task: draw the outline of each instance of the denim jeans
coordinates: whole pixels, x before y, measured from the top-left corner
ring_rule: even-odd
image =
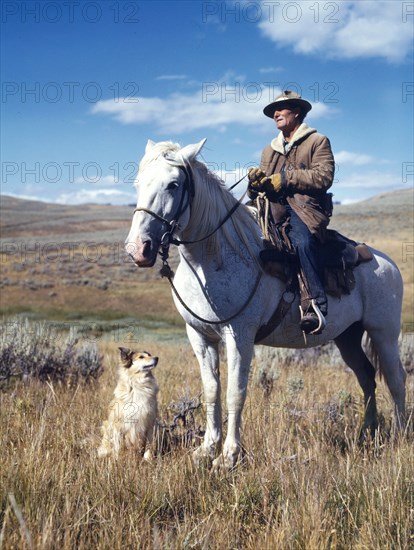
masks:
[[[286,207],[290,217],[290,221],[289,238],[298,256],[301,267],[306,277],[306,281],[310,298],[315,300],[323,315],[327,315],[327,298],[321,281],[323,280],[323,267],[320,261],[318,251],[318,239],[311,233],[306,225],[292,209],[288,204]]]

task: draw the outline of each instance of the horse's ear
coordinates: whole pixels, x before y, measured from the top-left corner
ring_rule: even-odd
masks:
[[[206,137],[199,142],[195,144],[188,145],[181,149],[181,155],[185,158],[190,161],[195,159],[200,152],[204,145],[206,141]]]
[[[154,140],[148,139],[145,150],[145,153],[147,153],[153,148],[156,143],[156,142],[152,141]]]

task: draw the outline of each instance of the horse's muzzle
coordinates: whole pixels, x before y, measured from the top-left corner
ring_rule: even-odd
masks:
[[[151,267],[155,264],[157,256],[159,245],[148,239],[144,241],[137,239],[136,242],[127,242],[125,246],[126,251],[128,255],[132,260],[138,267]]]

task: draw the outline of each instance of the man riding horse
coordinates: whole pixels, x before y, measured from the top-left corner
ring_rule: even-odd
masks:
[[[303,122],[307,114],[312,108],[311,104],[293,91],[285,91],[263,109],[264,114],[274,120],[280,132],[263,151],[259,168],[252,168],[249,172],[249,198],[255,198],[262,192],[271,203],[272,216],[275,223],[287,217],[289,221],[288,232],[289,240],[297,255],[301,269],[300,281],[302,294],[301,319],[301,329],[306,333],[320,333],[326,325],[325,318],[327,314],[327,299],[323,286],[323,269],[318,253],[318,245],[324,241],[326,230],[332,210],[331,194],[326,193],[332,184],[334,175],[334,159],[328,138]]]

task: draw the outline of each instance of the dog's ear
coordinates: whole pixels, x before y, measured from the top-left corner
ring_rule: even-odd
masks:
[[[130,362],[133,354],[133,351],[128,348],[120,347],[119,346],[121,360],[124,362]]]

